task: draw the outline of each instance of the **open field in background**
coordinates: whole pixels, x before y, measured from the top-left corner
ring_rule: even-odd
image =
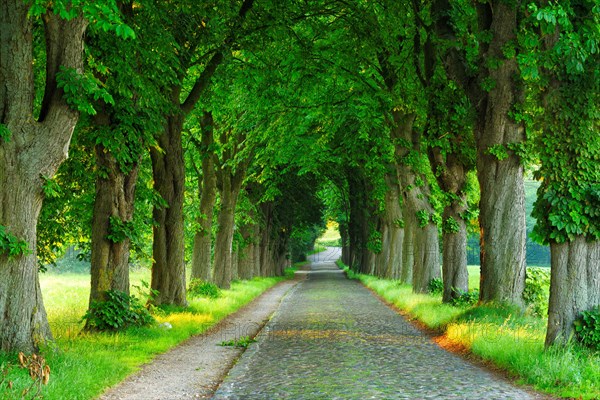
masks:
[[[339,225],[334,221],[329,221],[327,224],[327,230],[323,233],[321,237],[316,240],[316,246],[329,247],[341,247],[341,239],[339,231]]]
[[[81,333],[81,318],[86,311],[89,294],[90,278],[88,274],[66,273],[49,273],[41,275],[41,285],[48,317],[56,341],[41,352],[51,367],[51,375],[48,385],[43,388],[43,398],[48,400],[89,399],[96,397],[106,388],[119,382],[157,355],[166,351],[192,336],[203,332],[226,316],[234,312],[277,283],[294,275],[290,268],[285,277],[258,278],[248,281],[234,281],[230,290],[224,290],[218,299],[201,298],[189,299],[189,307],[185,309],[170,309],[155,316],[158,324],[152,327],[132,328],[116,333]],[[13,381],[14,389],[9,392],[4,384],[0,389],[0,399],[21,398],[21,391],[32,383],[27,371],[19,368],[12,368],[6,379]],[[135,286],[140,286],[141,282],[150,280],[150,271],[145,268],[131,272],[132,294],[139,294]],[[0,366],[16,362],[16,355],[0,355]],[[168,321],[173,327],[167,330],[157,325]]]

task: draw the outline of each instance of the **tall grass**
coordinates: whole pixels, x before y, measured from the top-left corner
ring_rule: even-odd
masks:
[[[133,328],[117,333],[82,333],[81,317],[86,311],[90,288],[89,276],[82,274],[46,274],[41,277],[41,284],[49,320],[56,341],[41,351],[51,368],[50,382],[43,389],[43,399],[90,399],[96,397],[106,388],[116,384],[148,362],[157,355],[166,351],[192,336],[203,332],[228,315],[234,312],[280,281],[293,276],[293,272],[288,270],[286,277],[268,278],[255,278],[249,281],[234,281],[229,290],[223,290],[220,297],[215,299],[198,298],[189,300],[189,308],[168,309],[156,316],[158,323],[169,322],[173,329],[164,329],[159,325],[141,328]],[[0,399],[20,398],[21,390],[32,383],[26,371],[19,368],[11,368],[6,380],[13,381],[14,389],[8,391],[6,383],[0,387]],[[143,270],[131,274],[132,285],[139,286],[142,280],[149,280],[149,271]],[[0,354],[0,366],[16,362],[16,354]]]
[[[489,361],[513,375],[519,383],[531,385],[536,389],[557,396],[567,398],[600,399],[600,355],[575,344],[562,348],[543,349],[547,319],[529,315],[517,308],[499,304],[489,304],[472,307],[455,307],[441,303],[441,296],[412,293],[412,287],[395,281],[354,273],[345,268],[350,278],[357,279],[384,299],[423,323],[430,328],[438,330],[450,342],[464,347],[484,360]],[[478,289],[479,274],[478,267],[469,267],[471,289]]]

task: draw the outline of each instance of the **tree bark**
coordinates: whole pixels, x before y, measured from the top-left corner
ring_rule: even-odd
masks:
[[[476,112],[475,135],[477,147],[477,169],[481,193],[480,206],[481,281],[480,286],[480,300],[505,302],[521,305],[525,279],[525,247],[526,239],[523,173],[520,157],[510,150],[507,158],[501,160],[490,154],[490,149],[507,149],[506,145],[523,143],[526,139],[523,126],[509,117],[514,105],[523,98],[523,85],[516,80],[519,75],[516,57],[506,58],[503,50],[517,39],[519,5],[499,0],[476,4],[479,32],[489,31],[492,38],[489,43],[482,42],[479,47],[479,70],[474,76],[466,68],[466,63],[461,53],[451,46],[444,56],[444,66],[449,76],[463,88]],[[435,25],[438,36],[444,39],[454,40],[456,36],[449,18],[450,3],[446,0],[437,0],[435,7],[442,17],[437,19]],[[490,59],[497,60],[499,65],[488,67],[485,62]],[[483,89],[484,84],[490,86],[487,91]]]
[[[403,249],[404,229],[402,226],[402,215],[399,183],[395,174],[386,176],[387,191],[385,197],[385,208],[383,213],[380,217],[380,228],[382,244],[382,248],[380,253],[376,255],[375,264],[376,275],[383,278],[390,279],[399,279],[402,265]]]
[[[565,344],[570,340],[574,331],[573,322],[578,318],[582,311],[588,310],[600,304],[600,241],[587,241],[585,237],[579,236],[572,241],[559,244],[551,242],[551,277],[547,332],[545,342],[547,347],[554,344]]]
[[[232,131],[222,131],[221,138],[221,144],[233,141],[232,146],[223,152],[222,159],[218,161],[218,166],[216,170],[217,185],[220,195],[220,207],[218,217],[218,228],[214,251],[214,281],[220,288],[229,288],[231,283],[233,270],[232,259],[232,250],[236,207],[238,198],[250,160],[250,156],[236,164],[235,168],[228,163],[234,162],[237,154],[244,146],[245,133],[240,133],[231,137]]]
[[[467,176],[467,168],[456,153],[449,153],[444,156],[439,148],[430,148],[429,154],[432,171],[437,171],[436,178],[440,187],[443,191],[452,195],[451,202],[444,207],[442,236],[443,240],[443,251],[442,272],[444,288],[443,293],[443,302],[449,302],[460,295],[460,293],[468,290],[467,250],[467,226],[461,215],[467,210],[465,187]],[[445,226],[449,220],[455,221],[458,231],[449,231]]]
[[[130,222],[133,217],[135,201],[135,190],[140,163],[136,163],[128,173],[123,172],[114,156],[102,145],[96,145],[96,157],[98,169],[103,171],[107,175],[99,174],[96,180],[96,193],[93,212],[91,247],[91,289],[89,303],[106,300],[106,291],[113,290],[129,293],[129,273],[130,239],[126,238],[120,242],[114,242],[106,237],[110,234],[110,218],[112,217],[124,222]]]
[[[412,253],[405,254],[403,262],[403,272],[401,279],[408,278],[408,273],[404,270],[409,268],[412,261],[412,279],[413,291],[417,293],[427,293],[429,289],[429,284],[432,279],[441,278],[441,272],[439,256],[439,246],[438,227],[429,219],[425,225],[420,226],[416,216],[418,212],[425,212],[429,217],[435,212],[429,201],[429,187],[426,181],[426,177],[420,177],[423,182],[420,186],[416,184],[418,175],[412,166],[406,164],[405,157],[412,152],[419,152],[420,137],[413,128],[415,115],[405,114],[399,111],[392,111],[393,123],[390,133],[391,138],[396,144],[395,152],[397,160],[398,181],[402,184],[403,208],[402,214],[405,219],[405,235],[404,240],[408,241],[403,251]],[[411,241],[413,246],[408,247]]]
[[[414,241],[413,244],[414,258],[412,278],[413,291],[416,293],[427,293],[429,290],[429,284],[431,280],[441,278],[441,272],[439,256],[439,243],[438,228],[433,222],[429,222],[424,226],[419,226],[415,223],[413,234]],[[434,211],[426,198],[425,192],[419,188],[414,188],[406,193],[405,191],[406,213],[416,214],[417,211],[425,210],[429,215]]]
[[[348,223],[343,222],[339,223],[339,227],[341,244],[341,260],[345,265],[350,266],[351,264],[350,257],[349,236],[349,232]]]
[[[349,207],[350,213],[348,227],[350,251],[350,262],[349,266],[355,271],[362,273],[369,273],[369,252],[367,247],[369,235],[369,223],[367,201],[367,186],[362,172],[355,169],[348,172],[349,198]]]
[[[400,281],[403,283],[412,285],[413,281],[413,271],[415,259],[415,254],[414,250],[415,246],[415,234],[418,227],[417,226],[416,217],[407,211],[409,211],[405,203],[402,210],[404,218],[404,236],[402,244],[402,265],[400,275]]]
[[[167,304],[182,306],[187,305],[186,294],[186,282],[184,256],[184,220],[183,211],[185,168],[181,138],[184,115],[172,115],[167,118],[164,132],[160,135],[158,142],[160,149],[152,148],[151,153],[153,171],[154,187],[165,202],[166,206],[158,206],[153,209],[154,228],[153,256],[154,260],[152,268],[151,288],[159,292],[154,301],[156,305]],[[173,100],[179,102],[179,91],[177,87],[172,92]]]
[[[252,224],[248,224],[241,227],[240,231],[245,243],[244,247],[239,251],[238,264],[238,275],[239,279],[247,280],[252,279],[255,275],[255,265],[256,239],[258,232],[258,225],[253,223]]]
[[[525,253],[526,237],[524,187],[524,170],[519,157],[511,151],[506,159],[502,160],[488,153],[491,147],[526,142],[523,125],[514,121],[510,115],[513,105],[522,98],[522,86],[515,82],[515,77],[519,74],[516,59],[506,59],[503,54],[504,45],[516,41],[518,6],[499,1],[494,6],[493,17],[490,27],[493,37],[486,55],[503,61],[499,67],[488,71],[490,79],[494,81],[495,85],[486,96],[479,110],[476,128],[478,178],[481,190],[480,207],[481,278],[480,289],[480,300],[505,302],[523,305],[522,295],[525,283]]]
[[[32,114],[35,94],[33,74],[33,25],[28,13],[30,4],[19,0],[5,0],[0,5],[0,105],[0,123],[6,127],[11,135],[7,140],[0,139],[0,223],[9,233],[26,242],[29,252],[11,257],[4,253],[0,254],[0,350],[31,352],[51,337],[39,284],[36,251],[36,227],[43,199],[44,177],[51,178],[67,155],[67,151],[74,128],[78,118],[78,113],[70,109],[62,97],[64,92],[56,87],[56,74],[61,66],[82,71],[83,34],[87,24],[80,16],[66,22],[50,12],[43,17],[46,39],[46,83],[40,116],[37,122]]]
[[[218,223],[218,229],[215,244],[214,253],[214,282],[221,288],[229,288],[231,283],[232,275],[232,249],[236,206],[239,187],[235,182],[232,182],[232,177],[227,173],[223,173],[220,194],[221,203],[217,219]]]
[[[201,149],[203,153],[202,157],[202,178],[199,189],[200,197],[200,214],[199,221],[200,229],[194,236],[191,277],[205,281],[211,281],[212,277],[212,228],[214,216],[214,210],[216,199],[216,178],[214,161],[211,148],[213,141],[213,123],[212,113],[205,112],[201,121],[202,133]]]
[[[460,216],[461,210],[452,205],[445,208],[443,216],[444,221],[449,218],[453,218],[456,222],[458,226],[458,232],[443,232],[443,250],[442,273],[444,287],[443,292],[443,302],[449,302],[453,299],[459,296],[461,292],[468,292],[468,286],[467,253],[466,249],[467,243],[467,230],[465,221]]]

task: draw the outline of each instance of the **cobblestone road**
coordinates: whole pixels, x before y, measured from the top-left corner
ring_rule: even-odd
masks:
[[[314,262],[307,280],[296,286],[284,300],[272,319],[257,338],[258,342],[249,347],[215,394],[214,399],[460,399],[530,399],[536,397],[438,347],[397,313],[384,304],[357,282],[348,280],[330,259],[335,257],[331,253],[327,253]]]

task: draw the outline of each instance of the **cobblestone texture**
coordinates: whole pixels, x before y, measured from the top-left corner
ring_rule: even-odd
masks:
[[[274,316],[234,367],[215,394],[214,399],[461,399],[529,399],[537,397],[442,349],[357,282],[346,279],[342,272],[326,256],[314,264],[307,280],[296,286],[287,296]]]

